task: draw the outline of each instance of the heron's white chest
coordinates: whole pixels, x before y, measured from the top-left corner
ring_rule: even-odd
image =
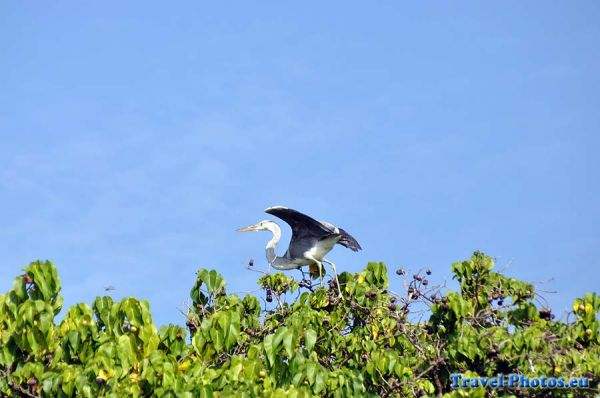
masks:
[[[322,240],[320,241],[314,246],[310,249],[304,252],[304,255],[306,258],[313,259],[320,261],[331,251],[334,245],[338,242],[340,238],[339,235],[331,238]]]

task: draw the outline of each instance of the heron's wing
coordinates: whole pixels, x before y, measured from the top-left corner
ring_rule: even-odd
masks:
[[[266,213],[274,215],[289,224],[292,230],[292,241],[302,238],[308,238],[310,237],[319,239],[325,236],[329,235],[333,232],[322,223],[298,211],[281,206],[274,206],[265,210]]]
[[[301,257],[304,252],[310,249],[318,242],[333,237],[339,236],[339,240],[337,243],[354,251],[362,250],[360,245],[355,238],[342,229],[335,226],[327,222],[321,222],[295,210],[280,206],[275,206],[265,210],[265,212],[274,215],[289,224],[292,230],[292,236],[288,253],[293,257]]]
[[[339,244],[354,251],[362,250],[362,248],[355,238],[351,236],[351,235],[341,228],[337,227],[334,225],[324,221],[320,221],[320,223],[330,230],[332,235],[339,236],[340,238],[337,244]]]
[[[350,249],[354,251],[362,250],[362,248],[355,238],[351,236],[351,235],[341,228],[338,228],[341,238],[337,243]]]

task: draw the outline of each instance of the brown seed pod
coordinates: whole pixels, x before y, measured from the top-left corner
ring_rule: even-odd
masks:
[[[547,320],[551,320],[552,318],[552,313],[551,308],[545,307],[544,307],[539,310],[539,315],[541,319]]]
[[[266,301],[270,303],[273,301],[272,294],[272,292],[270,288],[267,288],[266,295]]]

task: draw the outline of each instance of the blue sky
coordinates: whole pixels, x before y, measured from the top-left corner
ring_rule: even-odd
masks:
[[[177,308],[183,308],[199,266],[218,269],[227,279],[230,292],[255,290],[256,275],[243,269],[249,257],[263,265],[267,234],[237,234],[234,229],[268,218],[262,209],[279,203],[342,226],[357,238],[365,250],[357,254],[338,246],[329,256],[341,270],[358,271],[371,260],[409,268],[431,267],[435,283],[450,279],[450,263],[467,258],[476,248],[496,257],[500,269],[558,293],[544,295],[559,314],[586,291],[599,291],[600,269],[599,155],[600,135],[600,4],[594,1],[468,3],[464,2],[256,2],[158,4],[150,2],[3,2],[0,12],[0,291],[7,291],[23,266],[38,258],[52,260],[59,268],[66,304],[90,302],[112,284],[115,299],[132,295],[149,300],[156,323],[185,322]]]

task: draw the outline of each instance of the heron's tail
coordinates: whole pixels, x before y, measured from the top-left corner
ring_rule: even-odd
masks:
[[[338,227],[339,233],[341,236],[340,240],[337,243],[352,250],[356,252],[357,251],[361,250],[362,248],[355,238],[351,236],[351,235],[341,228]]]

